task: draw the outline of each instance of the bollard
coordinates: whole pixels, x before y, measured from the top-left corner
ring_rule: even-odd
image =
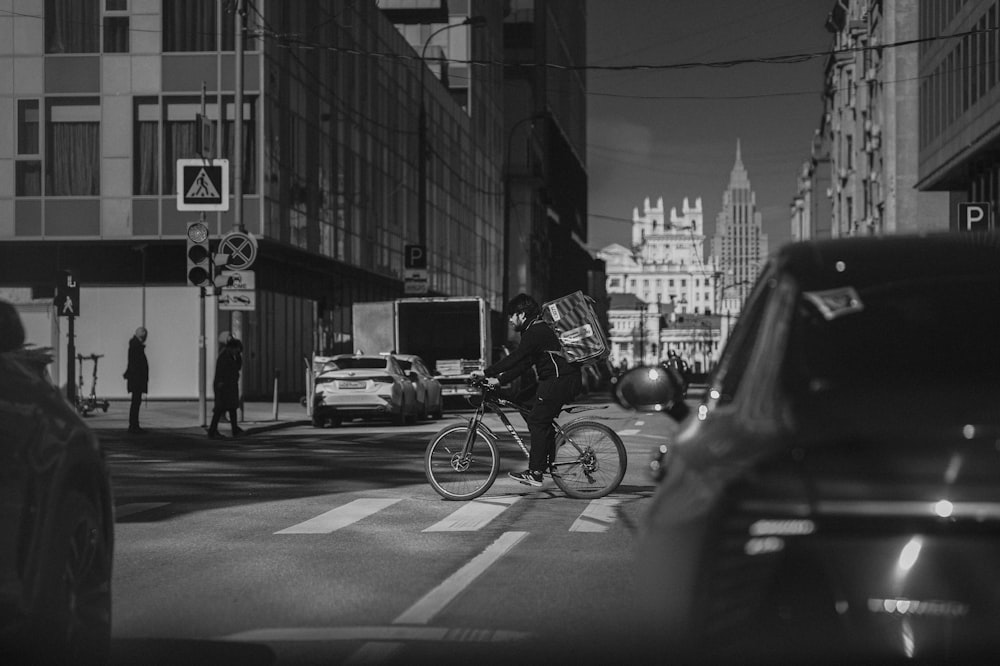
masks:
[[[273,409],[272,420],[277,421],[278,419],[279,407],[278,386],[279,384],[280,370],[276,369],[274,370],[273,393]]]

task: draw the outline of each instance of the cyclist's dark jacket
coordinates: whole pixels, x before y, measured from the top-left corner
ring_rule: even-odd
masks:
[[[554,330],[538,316],[532,320],[521,334],[520,343],[512,353],[484,370],[484,374],[489,377],[498,377],[504,383],[522,375],[531,367],[534,371],[537,382],[580,374],[579,368],[573,365],[562,355],[560,342]]]

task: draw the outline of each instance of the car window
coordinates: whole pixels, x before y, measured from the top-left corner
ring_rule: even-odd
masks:
[[[385,369],[387,364],[386,360],[381,358],[361,357],[344,357],[346,358],[337,359],[328,363],[323,369],[328,370],[365,369]]]
[[[745,308],[732,332],[731,336],[721,355],[717,371],[712,384],[718,390],[717,404],[725,404],[733,400],[750,361],[758,331],[763,322],[767,306],[775,289],[777,280],[766,271],[758,282],[748,299]]]
[[[404,371],[410,370],[411,366],[411,362],[407,360],[401,359],[397,359],[397,362],[400,368]]]
[[[812,392],[872,385],[882,382],[909,382],[996,381],[1000,364],[1000,347],[994,340],[1000,324],[1000,281],[995,277],[935,277],[931,279],[901,281],[867,288],[855,287],[823,292],[804,292],[797,306],[791,336],[789,357],[792,362],[789,374],[796,387]]]

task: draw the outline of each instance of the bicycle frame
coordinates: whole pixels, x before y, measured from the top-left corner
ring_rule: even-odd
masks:
[[[482,421],[487,409],[498,417],[506,430],[526,458],[530,457],[529,450],[521,435],[513,425],[505,412],[504,408],[515,410],[522,415],[526,414],[529,410],[518,404],[499,396],[487,396],[484,389],[481,403],[469,420],[469,434],[462,452],[463,456],[467,456],[471,450],[475,440],[475,433],[479,427],[496,442],[500,437],[487,425]],[[562,437],[579,451],[581,449],[571,439],[566,438],[564,429],[560,423],[553,420],[557,438]]]

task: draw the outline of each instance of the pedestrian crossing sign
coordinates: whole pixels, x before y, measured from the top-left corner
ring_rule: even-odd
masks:
[[[178,159],[177,164],[176,182],[177,194],[177,211],[229,211],[229,164],[227,159]]]

